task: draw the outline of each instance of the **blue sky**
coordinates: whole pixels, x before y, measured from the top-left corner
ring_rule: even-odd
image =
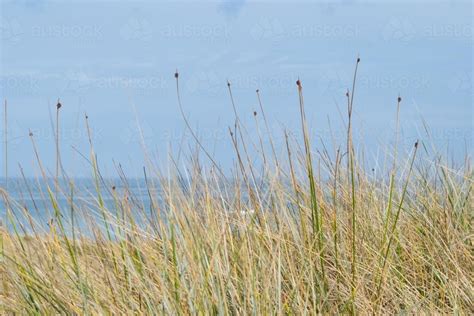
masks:
[[[144,162],[138,123],[148,150],[158,163],[165,165],[170,148],[176,150],[183,139],[189,139],[177,106],[174,76],[175,69],[179,69],[184,110],[203,142],[224,166],[231,166],[233,159],[227,128],[233,124],[233,114],[227,91],[226,80],[231,80],[238,110],[251,135],[257,134],[252,112],[258,107],[254,89],[260,89],[267,114],[277,143],[283,141],[282,127],[297,132],[299,125],[295,80],[300,77],[303,83],[307,110],[315,146],[331,140],[328,119],[338,142],[343,142],[342,124],[338,108],[343,111],[345,90],[350,87],[355,60],[358,54],[362,58],[354,108],[358,138],[369,151],[381,148],[392,140],[397,96],[402,95],[402,143],[411,144],[418,138],[429,141],[421,127],[424,120],[432,130],[431,140],[439,149],[459,156],[472,151],[473,115],[472,55],[473,56],[472,1],[367,1],[347,0],[324,2],[181,1],[177,2],[131,1],[29,1],[1,1],[0,96],[9,103],[10,174],[17,175],[19,163],[28,175],[38,174],[27,129],[34,132],[42,160],[49,170],[54,171],[54,136],[50,117],[54,115],[56,99],[60,98],[62,103],[61,151],[64,168],[73,176],[89,176],[90,170],[79,153],[89,154],[83,115],[86,111],[90,118],[96,149],[104,174],[114,176],[113,161],[122,163],[129,175],[139,175]]]

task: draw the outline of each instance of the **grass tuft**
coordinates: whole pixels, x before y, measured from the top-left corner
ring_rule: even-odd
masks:
[[[378,176],[363,164],[364,153],[356,148],[353,139],[353,107],[358,57],[351,91],[347,92],[347,141],[336,145],[332,154],[325,145],[313,142],[306,117],[302,81],[296,81],[303,144],[298,143],[297,131],[284,130],[284,148],[276,142],[261,101],[261,91],[256,89],[259,112],[247,113],[255,122],[257,132],[247,131],[229,81],[227,86],[235,118],[228,130],[235,155],[235,167],[229,173],[220,166],[192,128],[183,107],[179,87],[180,74],[175,73],[178,107],[195,145],[187,163],[173,157],[166,173],[151,165],[143,168],[145,180],[140,183],[142,195],[118,165],[118,179],[103,179],[93,146],[88,117],[85,122],[90,145],[89,161],[92,175],[91,193],[70,179],[66,185],[59,181],[61,163],[59,148],[59,105],[56,118],[56,173],[53,179],[43,165],[32,132],[30,137],[36,162],[42,177],[31,182],[24,178],[21,186],[11,181],[9,187],[17,187],[19,199],[14,199],[7,188],[0,188],[7,210],[2,232],[0,270],[0,314],[314,314],[474,314],[474,288],[473,189],[474,176],[469,157],[456,166],[435,152],[431,156],[425,139],[418,142],[408,151],[398,148],[399,96],[395,146],[385,153],[394,162]],[[42,220],[45,215],[54,218],[48,227]],[[22,197],[24,193],[33,203],[31,208]],[[266,133],[260,133],[260,126],[265,126]],[[68,179],[66,171],[61,169],[62,176]]]

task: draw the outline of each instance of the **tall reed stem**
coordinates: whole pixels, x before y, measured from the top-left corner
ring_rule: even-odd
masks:
[[[356,275],[357,271],[356,266],[357,263],[356,258],[356,205],[355,182],[354,150],[352,132],[352,117],[353,103],[355,91],[355,86],[357,75],[358,66],[360,62],[360,58],[358,56],[356,63],[353,79],[352,88],[352,92],[349,97],[349,90],[346,94],[348,101],[348,128],[347,145],[348,163],[348,167],[350,174],[351,200],[352,215],[351,222],[351,304],[351,313],[355,315],[356,279]]]
[[[59,139],[60,137],[59,114],[61,106],[62,106],[59,99],[58,100],[56,107],[56,173],[55,190],[56,200],[58,197],[59,185],[60,165],[60,156]]]
[[[5,190],[8,191],[8,126],[7,101],[5,98],[4,105],[4,154],[5,166],[4,164],[5,172]]]
[[[5,164],[4,168],[5,176],[5,192],[6,192],[4,197],[5,211],[5,219],[4,221],[6,226],[7,221],[8,211],[9,206],[8,203],[8,198],[6,194],[7,192],[8,194],[8,139],[7,132],[8,134],[7,127],[8,129],[7,120],[7,101],[5,98],[4,105],[4,155]],[[4,249],[4,241],[3,218],[2,218],[0,223],[1,237],[1,247],[2,259],[3,261]]]
[[[326,286],[326,279],[324,263],[323,242],[322,220],[317,199],[316,187],[314,177],[314,172],[312,164],[311,151],[310,138],[307,125],[304,107],[304,102],[301,81],[298,79],[297,84],[299,97],[300,113],[305,148],[306,160],[307,173],[309,181],[310,189],[311,214],[313,233],[314,238],[317,238],[318,251],[320,259],[320,263],[321,273],[323,277],[324,283]]]
[[[380,296],[383,283],[384,274],[386,266],[388,255],[389,257],[390,248],[393,241],[394,237],[395,230],[398,222],[402,207],[406,194],[415,159],[418,147],[418,141],[416,141],[414,145],[414,149],[406,181],[403,188],[402,193],[393,224],[392,225],[389,234],[389,238],[388,243],[383,256],[383,261],[381,271],[381,275],[378,284],[376,294],[376,304]]]

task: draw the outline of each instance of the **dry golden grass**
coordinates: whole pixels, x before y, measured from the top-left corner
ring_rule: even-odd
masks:
[[[407,154],[394,159],[393,166],[379,176],[367,171],[358,162],[359,153],[353,148],[349,128],[346,154],[315,155],[307,132],[301,85],[299,81],[300,105],[304,142],[302,147],[289,140],[285,157],[277,155],[270,140],[272,150],[265,154],[260,150],[261,167],[251,162],[245,142],[245,130],[238,119],[230,134],[235,148],[237,166],[230,181],[214,163],[206,171],[195,155],[183,179],[176,170],[164,176],[153,170],[154,180],[148,182],[153,203],[145,206],[135,204],[127,187],[111,190],[115,206],[104,205],[99,185],[96,194],[96,205],[86,205],[73,200],[74,212],[59,208],[51,189],[49,193],[54,220],[49,231],[43,231],[33,223],[29,225],[39,233],[23,234],[20,223],[26,225],[30,210],[22,209],[3,192],[9,207],[9,224],[16,224],[17,230],[2,231],[0,310],[2,314],[279,314],[351,313],[366,314],[452,314],[469,315],[474,313],[474,251],[472,186],[474,178],[469,159],[456,170],[437,158],[430,161],[417,145]],[[65,223],[71,224],[72,216],[86,220],[88,227],[65,229]],[[103,182],[92,153],[91,162],[97,182]],[[348,92],[349,115],[352,110],[352,96]],[[70,189],[62,188],[60,195],[69,196]],[[101,222],[91,215],[92,211],[100,214]]]

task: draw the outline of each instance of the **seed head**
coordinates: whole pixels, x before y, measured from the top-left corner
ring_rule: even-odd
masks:
[[[62,107],[62,105],[58,99],[57,105],[56,106],[58,110]]]
[[[347,91],[345,95],[347,96],[345,97],[349,97],[349,91]]]
[[[255,111],[253,112],[254,116],[257,116],[257,112]]]
[[[230,87],[231,85],[231,84],[228,80],[227,82],[227,86]]]
[[[296,82],[296,85],[299,87],[301,87],[301,82],[299,78]]]
[[[29,135],[31,137],[33,137],[33,134],[30,130]]]
[[[418,148],[419,143],[418,140],[417,140],[414,145],[415,148]]]
[[[402,100],[402,99],[399,95],[398,100],[399,104]]]
[[[357,61],[358,64],[360,62],[360,58],[358,56]]]
[[[112,190],[115,191],[116,189],[116,187],[114,186],[112,186]]]
[[[176,70],[175,74],[174,75],[175,78],[178,79],[179,75],[178,71]]]

